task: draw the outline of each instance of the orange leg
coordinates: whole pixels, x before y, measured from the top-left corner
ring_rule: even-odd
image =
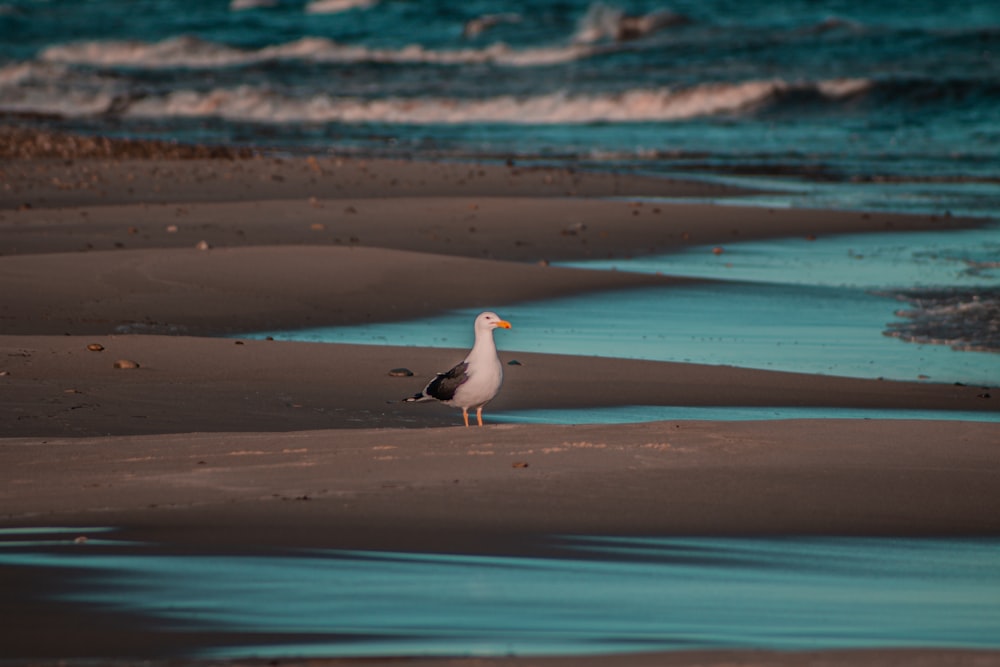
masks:
[[[483,425],[482,412],[483,409],[481,405],[477,410],[476,415],[477,416],[478,426],[482,427]]]
[[[467,427],[469,427],[469,420],[468,413],[467,409],[463,408],[463,416],[466,428]]]

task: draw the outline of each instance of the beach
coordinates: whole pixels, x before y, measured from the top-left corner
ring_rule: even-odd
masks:
[[[6,129],[0,180],[0,528],[113,527],[118,540],[226,555],[301,548],[542,557],[553,552],[553,535],[995,537],[1000,536],[1000,428],[995,420],[825,419],[738,421],[660,421],[624,424],[491,423],[490,410],[589,409],[633,405],[739,407],[793,406],[998,413],[997,387],[839,377],[698,364],[505,351],[502,333],[497,338],[506,373],[503,390],[485,411],[486,427],[466,429],[454,408],[400,402],[463,356],[464,349],[254,340],[252,332],[417,320],[459,309],[493,310],[558,297],[690,284],[694,278],[560,267],[557,262],[632,257],[757,239],[808,238],[819,244],[830,234],[975,228],[979,221],[956,217],[729,206],[713,203],[744,191],[706,183],[508,163],[430,162],[323,155],[271,156],[152,143],[96,143]],[[6,567],[3,588],[15,594],[3,604],[4,658],[14,665],[70,661],[219,663],[192,659],[182,650],[229,640],[195,633],[165,637],[147,619],[60,604],[38,594],[73,578],[38,567]],[[1000,650],[886,649],[858,651],[678,651],[583,657],[411,657],[412,665],[714,665],[1000,665]],[[280,664],[394,664],[404,658],[289,657]]]

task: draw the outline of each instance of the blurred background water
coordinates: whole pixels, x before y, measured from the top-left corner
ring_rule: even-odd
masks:
[[[17,122],[106,134],[242,144],[277,150],[333,151],[400,156],[530,160],[744,182],[781,189],[784,202],[839,208],[868,208],[993,216],[1000,210],[1000,5],[990,0],[973,0],[958,7],[930,0],[867,2],[860,0],[612,0],[474,0],[458,3],[442,0],[98,0],[1,0],[0,5],[0,114]]]

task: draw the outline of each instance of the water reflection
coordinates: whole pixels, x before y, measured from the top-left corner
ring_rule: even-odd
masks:
[[[835,408],[827,407],[679,406],[639,405],[557,409],[538,409],[495,411],[491,413],[491,420],[497,422],[554,424],[620,424],[659,421],[686,421],[690,420],[735,421],[818,419],[938,420],[1000,423],[1000,412],[894,409]]]
[[[156,545],[96,549],[65,546],[61,535],[51,546],[12,546],[0,532],[0,566],[74,567],[81,585],[58,600],[156,618],[166,635],[182,625],[206,633],[228,633],[230,642],[197,654],[202,657],[354,656],[572,654],[704,648],[813,649],[879,647],[1000,648],[1000,539],[749,538],[646,538],[564,537],[556,540],[566,556],[558,558],[315,550],[252,555],[180,554]],[[276,636],[297,637],[294,643],[269,643]]]

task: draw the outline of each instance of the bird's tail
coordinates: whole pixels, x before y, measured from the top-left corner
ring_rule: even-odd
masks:
[[[423,393],[418,393],[414,395],[403,399],[402,398],[402,402],[419,402],[431,400],[433,398]]]

